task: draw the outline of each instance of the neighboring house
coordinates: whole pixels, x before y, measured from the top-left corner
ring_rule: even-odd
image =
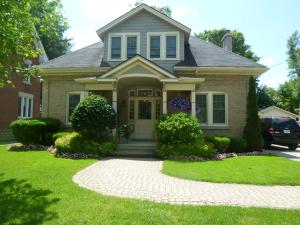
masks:
[[[189,100],[191,105],[189,112],[199,118],[202,130],[209,134],[213,133],[222,135],[241,136],[245,124],[246,114],[246,100],[249,77],[259,75],[268,70],[266,67],[251,60],[231,52],[232,46],[232,38],[230,32],[226,32],[223,39],[224,49],[191,36],[191,29],[154,9],[143,4],[116,19],[98,30],[97,33],[101,41],[50,61],[42,65],[44,82],[43,95],[42,116],[56,117],[68,125],[71,114],[79,101],[89,94],[99,94],[108,98],[117,112],[119,123],[128,123],[133,132],[131,137],[137,139],[151,139],[153,134],[156,119],[162,114],[176,111],[170,101],[179,96]]]
[[[296,120],[298,116],[299,115],[290,112],[278,107],[274,106],[271,106],[259,111],[259,115],[261,118],[270,117],[288,117]]]
[[[40,117],[41,86],[39,80],[35,78],[31,77],[26,77],[22,75],[12,75],[12,86],[7,86],[0,89],[0,141],[4,141],[13,139],[11,131],[9,128],[10,123],[15,120],[19,118],[25,118]],[[28,67],[44,62],[48,60],[42,45],[40,41],[36,41],[35,44],[36,48],[42,49],[44,54],[37,59],[30,60],[28,59],[24,60],[24,64]]]

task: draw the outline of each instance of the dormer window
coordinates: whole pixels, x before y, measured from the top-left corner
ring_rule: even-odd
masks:
[[[111,39],[111,59],[121,59],[121,36],[113,36]]]
[[[176,55],[176,36],[166,36],[166,58],[174,58],[178,57]]]
[[[140,33],[109,33],[108,38],[108,61],[123,61],[136,55],[136,54],[140,54]]]
[[[147,57],[148,59],[159,60],[179,60],[179,41],[180,43],[179,36],[179,32],[148,32],[147,35],[148,42],[147,43]]]
[[[150,58],[160,58],[160,36],[150,36]]]
[[[130,58],[136,55],[137,53],[137,36],[127,36],[127,58]]]

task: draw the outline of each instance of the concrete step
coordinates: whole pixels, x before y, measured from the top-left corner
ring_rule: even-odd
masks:
[[[136,141],[132,142],[123,144],[118,144],[118,146],[116,150],[112,152],[112,156],[123,157],[154,157],[155,155],[155,148],[156,144],[153,142],[149,142]]]

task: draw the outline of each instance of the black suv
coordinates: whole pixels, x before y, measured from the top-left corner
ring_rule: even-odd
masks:
[[[299,141],[300,143],[300,128],[296,121],[294,119],[283,117],[271,117],[269,118],[262,118],[261,120],[262,134],[264,143],[264,147],[266,148],[270,147],[271,144],[280,144],[278,145],[288,146],[290,150],[295,150],[298,146]]]

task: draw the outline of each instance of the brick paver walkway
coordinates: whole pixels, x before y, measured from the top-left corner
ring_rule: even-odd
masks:
[[[227,184],[204,182],[186,180],[168,176],[161,173],[162,161],[147,159],[117,159],[113,158],[100,161],[84,169],[76,174],[73,178],[74,182],[85,188],[98,192],[105,195],[134,198],[168,203],[181,204],[204,205],[204,204],[215,205],[225,205],[248,206],[262,207],[283,208],[295,208],[300,209],[300,186],[265,186],[234,184]]]

